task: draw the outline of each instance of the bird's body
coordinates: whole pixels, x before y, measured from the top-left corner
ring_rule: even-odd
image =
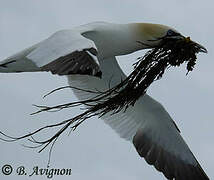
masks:
[[[63,75],[67,75],[69,85],[86,90],[95,91],[104,91],[120,83],[126,76],[121,69],[116,60],[115,56],[128,54],[139,50],[156,46],[171,28],[166,26],[161,25],[141,23],[125,24],[114,24],[102,22],[98,22],[80,26],[71,30],[64,30],[57,32],[47,39],[5,60],[0,63],[0,72],[22,72],[45,71],[50,71],[54,74]],[[146,94],[137,101],[133,107],[129,107],[125,112],[122,111],[113,115],[107,114],[102,117],[106,123],[112,127],[121,137],[133,142],[140,156],[145,158],[148,163],[153,165],[169,179],[184,180],[208,180],[208,178],[181,136],[180,132],[175,123],[161,104]],[[81,100],[85,100],[94,97],[95,94],[85,91],[74,89],[75,95]],[[177,35],[177,31],[173,30]]]

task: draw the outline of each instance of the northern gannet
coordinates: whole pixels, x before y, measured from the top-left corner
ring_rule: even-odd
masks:
[[[102,22],[96,22],[77,27],[70,30],[62,30],[55,33],[48,38],[8,58],[0,63],[0,72],[10,73],[15,72],[26,72],[49,71],[55,74],[67,76],[69,85],[83,89],[90,90],[98,90],[103,91],[120,83],[126,76],[121,69],[116,60],[115,56],[124,55],[140,50],[154,47],[160,43],[163,37],[180,39],[184,37],[179,32],[172,28],[164,25],[145,23],[117,24]],[[133,107],[127,109],[126,112],[120,112],[111,116],[106,115],[102,117],[107,124],[112,128],[123,138],[132,142],[140,156],[144,158],[148,164],[153,165],[157,170],[162,172],[168,180],[207,180],[209,179],[183,139],[177,126],[163,106],[147,94],[146,94],[137,101]],[[91,98],[95,95],[89,92],[73,89],[75,95],[81,100]],[[202,51],[206,52],[205,47]]]

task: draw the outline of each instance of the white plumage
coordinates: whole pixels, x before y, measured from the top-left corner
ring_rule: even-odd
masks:
[[[148,48],[145,44],[149,44],[152,48],[160,42],[159,38],[166,36],[169,30],[176,32],[174,38],[178,38],[177,32],[171,28],[166,26],[154,24],[141,23],[137,24],[115,24],[101,22],[97,23],[92,23],[69,30],[58,31],[47,39],[15,55],[8,58],[0,63],[0,72],[20,72],[43,71],[50,71],[54,74],[67,75],[69,84],[76,87],[87,90],[105,90],[118,84],[126,77],[117,63],[115,56],[127,54],[142,49]],[[120,112],[111,116],[107,114],[103,117],[104,121],[120,135],[120,137],[133,142],[140,156],[144,157],[148,163],[153,165],[169,179],[184,180],[207,180],[208,178],[204,172],[181,136],[179,130],[170,116],[161,104],[146,94],[139,99],[133,107],[129,107],[126,112]],[[94,94],[84,91],[74,90],[75,95],[81,100],[92,98]]]

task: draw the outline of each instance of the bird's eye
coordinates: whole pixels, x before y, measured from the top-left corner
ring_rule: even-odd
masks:
[[[178,33],[177,33],[174,31],[170,29],[170,30],[167,31],[167,36],[176,36],[180,34]]]

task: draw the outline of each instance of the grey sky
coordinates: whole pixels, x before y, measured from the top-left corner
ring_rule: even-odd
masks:
[[[141,22],[150,22],[164,24],[174,27],[182,33],[201,43],[208,49],[209,53],[199,55],[196,67],[189,75],[185,77],[185,67],[173,69],[166,73],[163,79],[153,84],[149,90],[150,94],[162,103],[176,122],[180,129],[185,140],[211,179],[214,177],[213,165],[214,159],[213,153],[214,145],[213,141],[214,135],[213,128],[214,108],[213,96],[214,84],[213,80],[214,74],[213,70],[214,62],[214,40],[213,36],[214,22],[213,8],[214,4],[212,0],[201,1],[189,0],[185,1],[157,0],[144,1],[140,0],[96,0],[92,1],[78,0],[16,0],[0,0],[0,56],[1,60],[47,37],[58,30],[70,28],[93,21],[105,21],[118,23]],[[52,155],[51,168],[71,168],[73,172],[70,179],[114,179],[133,180],[164,179],[163,175],[159,173],[138,156],[132,144],[121,139],[106,125],[100,120],[94,118],[85,123],[68,137],[67,133],[57,142]],[[21,74],[1,74],[0,83],[0,117],[1,125],[0,130],[15,136],[21,135],[48,123],[52,123],[70,117],[79,112],[78,110],[32,116],[28,115],[35,110],[31,104],[55,104],[75,100],[74,95],[68,90],[62,91],[43,100],[42,95],[55,88],[68,84],[65,77],[54,76],[49,73],[23,73]],[[34,150],[25,148],[20,145],[27,142],[7,143],[0,141],[1,150],[0,161],[0,167],[5,164],[10,164],[16,167],[23,165],[28,171],[32,171],[33,166],[46,167],[48,158],[48,151],[39,154]],[[131,65],[142,52],[138,52],[133,55],[118,58],[120,63],[126,73],[131,71]],[[4,177],[0,171],[0,176],[6,179],[23,179],[28,177],[19,177],[15,175]],[[34,177],[30,179],[46,179],[46,177]],[[66,177],[56,177],[53,179],[69,179]]]

